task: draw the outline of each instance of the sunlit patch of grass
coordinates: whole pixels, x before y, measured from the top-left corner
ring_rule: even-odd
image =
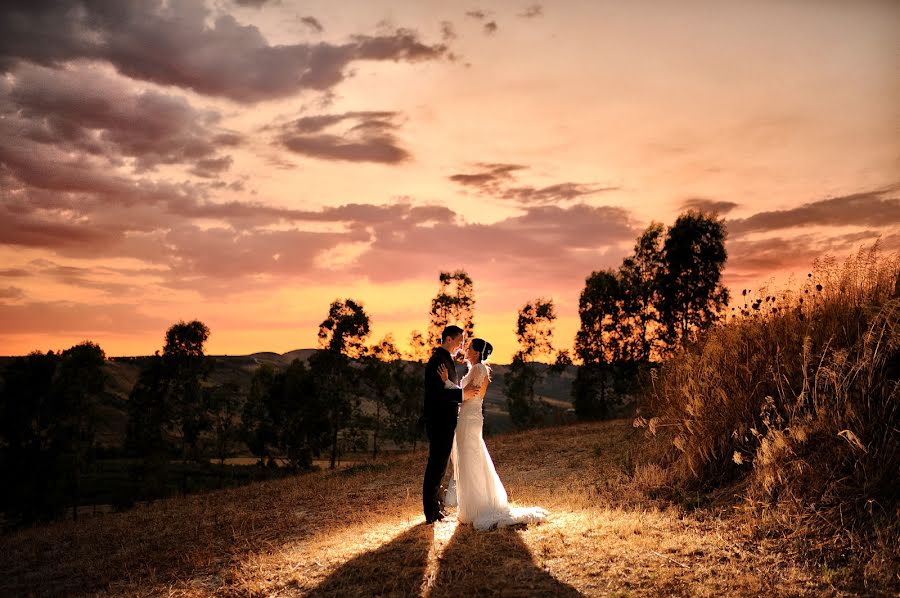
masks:
[[[768,594],[817,595],[827,585],[820,571],[803,569],[784,557],[777,541],[753,538],[753,528],[726,506],[689,512],[670,501],[652,498],[648,491],[666,489],[669,482],[658,465],[643,461],[642,433],[623,420],[538,430],[487,439],[488,445],[514,505],[539,505],[551,510],[548,522],[528,527],[477,532],[451,518],[434,526],[425,526],[420,510],[420,491],[425,452],[398,456],[348,475],[321,472],[201,495],[169,500],[128,512],[25,530],[0,539],[0,549],[11,557],[0,561],[0,594],[81,594],[203,596],[448,596],[496,594],[517,596],[618,595],[641,596],[676,595],[738,596]]]

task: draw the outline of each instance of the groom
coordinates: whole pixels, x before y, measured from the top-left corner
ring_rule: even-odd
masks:
[[[440,495],[440,483],[447,467],[452,447],[460,403],[463,399],[463,389],[446,389],[438,370],[442,364],[446,367],[451,381],[458,384],[456,369],[453,358],[462,347],[465,335],[459,326],[451,325],[444,328],[441,337],[441,345],[435,348],[425,368],[424,388],[424,409],[425,427],[429,442],[429,454],[423,482],[423,504],[426,520],[429,524],[443,519],[445,515]]]

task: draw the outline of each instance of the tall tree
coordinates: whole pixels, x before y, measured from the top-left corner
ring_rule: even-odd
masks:
[[[432,301],[428,339],[430,346],[440,345],[440,335],[444,327],[450,324],[459,325],[466,333],[467,337],[471,337],[474,329],[474,311],[475,301],[473,281],[464,270],[458,270],[454,272],[440,272],[438,293]]]
[[[214,449],[215,455],[222,463],[232,452],[236,443],[239,439],[239,429],[242,398],[239,384],[233,380],[204,389],[204,403],[210,417],[214,436]]]
[[[365,351],[365,340],[370,331],[370,323],[369,318],[361,304],[353,299],[347,299],[343,302],[336,300],[330,305],[328,315],[319,327],[318,336],[321,348],[353,358],[362,356]]]
[[[332,302],[327,318],[320,324],[318,335],[322,350],[316,352],[310,359],[314,387],[326,406],[331,435],[331,449],[330,468],[335,468],[339,449],[339,441],[343,433],[345,439],[354,443],[359,439],[358,427],[361,403],[358,393],[358,373],[349,359],[362,355],[366,338],[370,331],[370,321],[362,305],[351,299]]]
[[[392,335],[388,335],[376,344],[370,347],[363,370],[363,377],[366,383],[370,397],[375,407],[375,412],[372,417],[372,430],[373,434],[372,455],[373,459],[377,458],[378,452],[378,443],[382,431],[383,413],[387,413],[389,405],[395,401],[399,390],[394,384],[395,371],[400,364],[401,354],[394,342]]]
[[[519,310],[516,331],[519,348],[504,379],[504,384],[511,420],[516,427],[525,428],[537,422],[542,406],[535,398],[535,387],[540,377],[534,362],[543,357],[551,358],[553,351],[553,324],[556,318],[555,309],[552,300],[537,299],[527,303]]]
[[[295,359],[284,372],[276,377],[270,397],[270,408],[278,429],[279,448],[288,460],[289,465],[297,469],[305,469],[311,467],[313,458],[320,455],[329,445],[331,439],[329,415],[333,404],[330,400],[329,388],[321,386],[322,378],[316,378],[314,367],[307,367],[300,359]],[[314,355],[310,360],[310,366],[316,361]],[[316,355],[329,354],[326,350]]]
[[[607,364],[622,360],[627,354],[627,336],[623,334],[620,324],[625,315],[623,298],[622,281],[618,273],[611,270],[592,272],[587,279],[579,299],[579,307],[580,327],[576,335],[575,348],[576,355],[584,363]]]
[[[201,385],[208,375],[209,365],[203,349],[210,329],[197,320],[189,322],[179,321],[167,330],[162,354],[156,353],[146,361],[129,396],[126,446],[132,453],[141,458],[141,463],[135,467],[135,476],[142,481],[144,498],[151,499],[166,495],[168,464],[171,455],[170,446],[172,438],[180,438],[180,454],[182,458],[200,460],[198,440],[201,432],[209,427],[210,422]]]
[[[429,358],[430,350],[428,345],[428,341],[422,333],[417,330],[413,330],[410,335],[409,346],[409,351],[405,354],[408,360],[420,363],[424,363]]]
[[[625,320],[622,281],[617,272],[607,270],[592,273],[587,279],[579,300],[580,327],[575,338],[575,352],[583,365],[578,370],[573,388],[574,407],[579,417],[588,419],[602,417],[607,414],[611,398],[608,394],[614,364],[625,359],[630,338],[627,329],[623,330],[621,323]]]
[[[93,453],[95,417],[94,405],[105,384],[103,351],[95,343],[85,342],[58,354],[51,351],[46,354],[36,352],[24,357],[12,359],[3,372],[3,383],[0,387],[0,473],[5,490],[0,495],[0,506],[15,520],[30,522],[58,515],[69,504],[77,514],[81,476]]]
[[[204,345],[210,334],[209,328],[200,321],[195,320],[190,322],[179,322],[168,329],[162,357],[164,374],[168,381],[175,414],[182,439],[182,456],[199,462],[198,442],[200,433],[208,428],[210,424],[203,400],[202,383],[209,373],[209,364],[204,353]]]
[[[622,285],[623,307],[630,329],[623,336],[633,338],[629,351],[635,360],[642,362],[648,362],[657,357],[661,347],[663,331],[660,326],[659,303],[660,295],[659,290],[660,278],[664,268],[663,247],[665,232],[663,225],[658,223],[652,223],[637,240],[633,254],[625,259],[619,270]]]
[[[395,390],[395,395],[387,405],[388,419],[387,431],[391,439],[400,446],[412,446],[414,451],[422,433],[418,427],[418,423],[422,414],[423,406],[424,381],[420,368],[400,360],[393,363],[393,382],[392,386]]]
[[[137,381],[130,392],[127,404],[128,419],[126,439],[126,449],[142,460],[135,468],[135,477],[141,481],[144,499],[158,498],[164,495],[168,460],[168,437],[174,431],[175,411],[170,390],[170,381],[165,374],[163,360],[157,351],[142,367]]]
[[[526,362],[532,362],[543,357],[551,357],[554,351],[553,342],[553,325],[556,319],[555,307],[552,300],[537,299],[525,304],[519,311],[517,320],[516,335],[520,350]]]
[[[259,458],[259,463],[273,463],[276,457],[283,457],[291,469],[306,470],[312,466],[313,458],[318,456],[330,445],[331,439],[327,390],[315,387],[317,380],[312,368],[307,367],[301,360],[296,359],[283,371],[277,371],[269,364],[264,364],[254,373],[242,416],[242,427],[245,440],[252,453]]]
[[[77,520],[77,510],[81,497],[81,482],[84,471],[92,460],[95,436],[96,413],[95,409],[97,396],[104,390],[106,382],[106,374],[103,369],[106,359],[104,351],[97,344],[86,341],[63,351],[56,378],[56,383],[62,404],[61,423],[64,429],[63,451],[68,454],[69,485],[72,493],[72,508],[73,518]]]
[[[698,334],[716,322],[723,314],[729,298],[728,290],[722,283],[722,273],[727,257],[725,246],[726,232],[724,221],[715,216],[691,209],[680,216],[669,230],[664,243],[664,267],[660,277],[660,315],[670,345],[681,345],[696,340]]]
[[[247,396],[242,413],[241,422],[243,438],[250,452],[259,459],[260,464],[273,462],[274,457],[274,451],[279,441],[278,423],[274,419],[271,408],[272,392],[278,374],[273,365],[264,362],[253,374]]]
[[[60,357],[51,351],[46,354],[34,352],[27,356],[13,359],[3,371],[3,384],[0,388],[0,457],[4,490],[0,495],[3,509],[14,520],[29,522],[59,514],[63,508],[58,480],[62,477],[54,440],[56,435],[52,431],[59,414],[55,398],[53,381]]]

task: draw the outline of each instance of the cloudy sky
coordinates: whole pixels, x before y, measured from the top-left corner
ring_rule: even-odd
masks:
[[[900,246],[900,2],[868,0],[756,0],[472,2],[362,0],[358,2],[73,0],[40,3],[12,0],[0,8],[0,355],[61,348],[92,338],[111,355],[147,354],[162,346],[165,328],[179,319],[200,318],[212,328],[209,352],[235,354],[316,346],[315,332],[333,298],[359,298],[374,321],[374,338],[392,331],[402,344],[412,329],[424,329],[439,270],[465,268],[476,282],[476,333],[494,342],[500,362],[514,351],[515,311],[529,298],[553,298],[559,307],[558,344],[569,347],[577,325],[577,297],[589,272],[618,265],[651,220],[670,224],[688,206],[716,210],[728,220],[729,233],[726,281],[733,291],[804,276],[814,258],[826,252],[840,256],[879,237],[888,249]]]

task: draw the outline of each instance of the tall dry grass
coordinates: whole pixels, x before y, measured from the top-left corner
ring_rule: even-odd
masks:
[[[650,393],[651,420],[637,420],[669,446],[661,458],[676,482],[710,490],[741,481],[747,502],[768,528],[795,539],[799,551],[830,564],[841,560],[873,583],[899,585],[900,503],[898,496],[900,465],[900,327],[897,320],[900,313],[900,252],[885,255],[876,244],[839,263],[831,257],[818,260],[801,289],[776,293],[764,289],[759,297],[744,292],[745,302],[724,325],[715,328],[697,345],[684,350],[659,370]]]

